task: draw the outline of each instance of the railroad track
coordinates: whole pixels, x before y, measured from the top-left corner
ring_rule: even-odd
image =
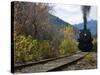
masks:
[[[73,63],[78,61],[88,54],[87,52],[80,52],[71,56],[65,56],[54,58],[43,60],[38,62],[34,62],[32,63],[31,61],[31,63],[16,65],[14,66],[15,70],[15,73],[28,73],[41,72],[45,72],[56,71],[60,71],[60,68],[64,67],[65,65],[68,66]]]

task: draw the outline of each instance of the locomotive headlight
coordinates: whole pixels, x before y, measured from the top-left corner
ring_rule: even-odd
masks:
[[[87,36],[86,32],[84,35],[85,36]]]

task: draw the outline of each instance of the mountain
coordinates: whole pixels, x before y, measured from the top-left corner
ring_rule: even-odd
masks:
[[[64,25],[68,25],[70,24],[66,22],[56,16],[50,14],[50,23],[58,27],[63,27]]]
[[[87,22],[87,27],[91,32],[93,36],[96,36],[97,34],[97,21],[95,20],[91,20]],[[79,23],[79,24],[74,25],[74,27],[80,30],[83,29],[83,25],[85,25],[83,23]]]

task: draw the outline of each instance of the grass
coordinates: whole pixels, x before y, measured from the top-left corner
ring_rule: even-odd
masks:
[[[96,56],[95,58],[94,52],[93,52],[89,53],[89,54],[85,56],[84,61],[88,64],[93,66],[96,65],[97,61],[96,60]]]

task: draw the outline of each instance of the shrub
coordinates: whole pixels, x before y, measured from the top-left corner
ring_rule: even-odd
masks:
[[[64,28],[64,39],[61,43],[60,48],[59,46],[60,50],[60,54],[63,55],[70,55],[76,53],[78,51],[77,44],[77,43],[73,37],[73,32],[74,32],[72,27],[68,26]]]
[[[51,42],[48,40],[35,40],[30,36],[27,37],[22,35],[20,35],[16,37],[14,47],[15,45],[15,50],[14,48],[15,52],[14,50],[15,54],[14,55],[15,63],[23,63],[31,61],[37,61],[43,59],[49,58],[54,56],[55,55],[53,50],[52,49]]]
[[[54,56],[53,54],[54,52],[52,49],[51,42],[48,40],[44,40],[40,41],[39,49],[41,52],[40,51],[42,59],[50,58]]]
[[[15,63],[21,63],[34,60],[37,60],[38,56],[39,57],[37,52],[38,44],[37,40],[33,40],[31,36],[26,37],[22,35],[19,35],[15,40],[15,46],[14,44],[15,48],[15,52],[14,50],[15,54]]]
[[[96,39],[93,43],[93,47],[92,51],[95,52],[97,52],[97,41]]]
[[[68,40],[70,39],[66,40],[63,40],[60,46],[60,54],[63,55],[70,55],[76,53],[78,49],[77,50],[76,42],[73,40]]]

